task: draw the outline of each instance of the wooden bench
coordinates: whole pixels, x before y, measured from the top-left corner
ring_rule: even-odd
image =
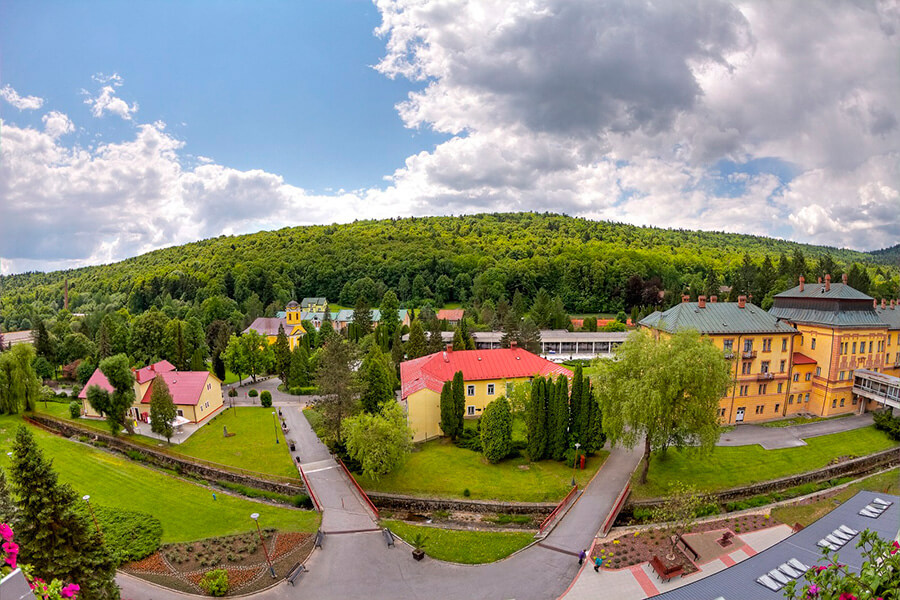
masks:
[[[656,573],[660,580],[665,582],[678,576],[683,576],[683,567],[680,565],[674,565],[670,567],[665,566],[658,556],[653,556],[650,562],[650,565]]]
[[[395,544],[394,536],[388,527],[382,530],[388,547],[393,548]]]
[[[699,559],[699,555],[689,544],[681,535],[678,535],[676,541],[676,547],[681,547],[685,551],[691,554],[695,562]]]
[[[286,578],[287,581],[293,586],[295,582],[305,571],[305,567],[301,562],[290,572]]]

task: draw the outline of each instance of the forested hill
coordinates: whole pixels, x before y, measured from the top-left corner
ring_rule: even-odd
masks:
[[[63,306],[63,280],[69,278],[71,312],[100,313],[125,307],[134,315],[156,305],[182,315],[212,296],[224,297],[245,315],[279,309],[288,301],[306,296],[326,296],[331,301],[351,305],[361,293],[377,304],[384,289],[394,289],[406,304],[510,300],[518,290],[528,300],[542,287],[561,297],[568,312],[610,312],[658,302],[660,290],[676,298],[686,288],[692,293],[718,293],[723,284],[754,295],[756,302],[793,284],[800,272],[813,279],[823,272],[850,271],[855,283],[873,295],[897,295],[898,268],[882,264],[871,254],[745,235],[651,228],[550,214],[518,213],[364,221],[343,225],[298,227],[239,236],[227,236],[155,251],[114,264],[48,273],[32,273],[0,277],[0,325],[9,330],[28,325],[36,317],[49,317]]]

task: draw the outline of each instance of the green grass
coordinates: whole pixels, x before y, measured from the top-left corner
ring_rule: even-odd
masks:
[[[92,503],[103,506],[118,507],[147,513],[159,519],[163,527],[162,543],[179,542],[246,532],[255,529],[249,514],[259,512],[261,525],[288,531],[316,531],[320,517],[314,512],[277,507],[235,497],[219,492],[213,501],[212,490],[142,466],[121,457],[32,428],[34,434],[46,456],[51,459],[61,481],[71,484],[79,496],[90,493]],[[9,458],[6,454],[11,448],[16,428],[23,422],[19,416],[1,416],[0,421],[0,465],[9,468]]]
[[[633,492],[635,497],[642,498],[664,496],[673,482],[689,482],[701,491],[714,491],[809,471],[827,466],[832,459],[845,455],[864,456],[899,445],[884,433],[870,426],[856,430],[806,439],[807,446],[786,449],[766,450],[759,445],[735,447],[717,447],[709,454],[699,454],[693,449],[678,450],[670,449],[665,457],[654,454],[651,463],[648,483],[644,485],[637,484],[641,468],[637,469],[633,478]]]
[[[478,453],[457,447],[448,440],[442,439],[420,444],[401,468],[376,480],[363,476],[357,476],[363,489],[420,496],[463,498],[465,489],[469,489],[471,499],[483,499],[534,502],[553,502],[561,500],[569,491],[573,470],[562,463],[551,461],[532,463],[522,457],[507,459],[495,465],[490,464]],[[587,460],[586,469],[575,471],[577,484],[585,486],[609,453],[602,451]]]
[[[858,492],[863,490],[894,494],[900,493],[900,469],[895,468],[889,471],[872,476],[851,485],[832,496],[809,504],[778,507],[772,510],[772,516],[782,522],[791,525],[798,523],[807,526],[832,510],[840,503],[847,500]]]
[[[410,544],[418,532],[428,538],[423,549],[429,557],[441,560],[467,564],[479,564],[497,561],[526,546],[533,541],[533,534],[528,532],[496,532],[464,531],[412,525],[401,521],[383,520],[381,523]]]
[[[105,434],[110,435],[110,430],[106,421],[102,419],[95,419],[81,418],[73,419],[70,414],[68,404],[48,403],[46,409],[43,403],[37,403],[35,413],[42,413],[60,419],[74,423],[82,427],[99,431]],[[163,441],[138,434],[121,434],[121,437],[129,441],[154,447],[158,447]]]
[[[781,428],[796,425],[802,425],[815,422],[842,418],[845,417],[853,416],[858,413],[847,413],[828,417],[817,417],[819,416],[803,417],[799,416],[788,419],[773,421],[760,424],[764,427]]]
[[[170,446],[170,451],[187,456],[272,475],[300,477],[291,458],[279,422],[277,428],[274,423],[272,413],[276,408],[249,407],[243,406],[225,410],[209,421],[182,444]],[[223,434],[223,427],[227,427],[228,431],[237,435],[226,438]],[[275,443],[276,430],[280,443]]]
[[[239,381],[239,376],[226,368],[225,380],[221,383],[224,385],[235,383]]]

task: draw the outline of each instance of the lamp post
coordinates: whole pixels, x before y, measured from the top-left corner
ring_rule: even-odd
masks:
[[[280,442],[278,435],[278,431],[277,416],[275,411],[272,412],[273,418],[273,424],[275,431],[275,438],[276,444],[279,444]]]
[[[575,451],[573,462],[573,471],[571,485],[573,488],[576,484],[575,477],[575,471],[578,459],[578,451],[580,447],[580,443],[574,443]]]
[[[102,537],[102,533],[100,529],[94,512],[92,506],[89,501],[91,496],[85,494],[82,498],[88,506],[96,528],[98,534]]]
[[[265,542],[262,536],[258,521],[259,513],[253,513],[249,516],[255,521],[258,533],[260,540],[262,546],[265,554],[267,563],[269,567],[270,573],[272,578],[276,578],[275,572],[273,567],[266,547]]]

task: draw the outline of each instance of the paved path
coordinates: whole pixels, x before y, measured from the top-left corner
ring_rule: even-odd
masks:
[[[718,446],[739,446],[759,444],[766,449],[788,448],[806,445],[803,440],[807,438],[853,430],[871,425],[873,421],[872,412],[864,414],[820,421],[806,424],[784,427],[768,427],[750,424],[736,426],[735,430],[722,434]]]

